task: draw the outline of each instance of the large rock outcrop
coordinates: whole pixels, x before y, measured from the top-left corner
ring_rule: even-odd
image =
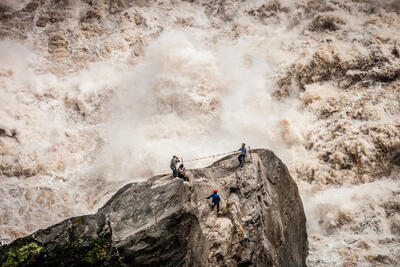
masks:
[[[72,218],[66,220],[45,230],[40,230],[29,236],[19,239],[0,249],[0,261],[3,266],[100,266],[106,265],[119,266],[305,266],[308,249],[306,226],[306,220],[296,184],[290,176],[286,166],[270,150],[253,150],[243,170],[237,169],[237,160],[235,155],[228,156],[203,169],[189,170],[190,182],[177,178],[171,180],[171,175],[162,175],[153,177],[141,183],[131,183],[119,190],[96,214]],[[211,194],[213,189],[218,189],[222,200],[220,215],[211,209],[210,201],[205,198]]]

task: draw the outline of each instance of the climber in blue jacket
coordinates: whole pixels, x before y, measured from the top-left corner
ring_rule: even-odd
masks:
[[[214,190],[213,194],[212,194],[208,197],[206,198],[208,199],[212,198],[212,202],[213,204],[212,208],[214,209],[215,206],[217,206],[217,214],[219,213],[219,209],[220,197],[218,193],[218,190]]]
[[[242,169],[245,162],[245,158],[247,153],[247,148],[245,147],[245,143],[242,143],[241,149],[237,150],[241,152],[238,158],[239,162],[239,166],[237,166],[241,168],[239,169]]]

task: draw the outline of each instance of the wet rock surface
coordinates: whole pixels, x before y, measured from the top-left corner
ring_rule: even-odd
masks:
[[[93,266],[111,265],[116,266],[304,266],[308,251],[306,220],[297,187],[284,164],[270,150],[253,150],[243,169],[238,170],[236,155],[227,156],[206,168],[189,170],[189,183],[177,178],[171,180],[171,175],[162,175],[153,177],[141,183],[131,183],[119,190],[96,214],[71,218],[44,230],[40,230],[27,237],[21,238],[0,249],[0,262],[5,266]],[[214,189],[218,189],[221,197],[221,211],[219,215],[211,207],[210,201],[206,199]]]

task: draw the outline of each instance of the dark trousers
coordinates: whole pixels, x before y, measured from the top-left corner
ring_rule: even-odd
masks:
[[[178,169],[178,177],[184,179],[185,181],[189,181],[189,179],[185,174],[184,176],[181,172],[180,173]]]
[[[173,172],[173,178],[178,177],[178,173],[177,169],[171,166],[172,167],[170,167]]]
[[[214,209],[215,206],[217,206],[217,214],[219,211],[219,202],[213,202],[213,204],[212,208]]]
[[[246,155],[243,154],[239,155],[238,159],[239,161],[239,166],[242,168],[244,164],[245,160],[245,156]]]

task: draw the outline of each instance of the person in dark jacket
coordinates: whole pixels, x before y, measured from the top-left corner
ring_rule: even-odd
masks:
[[[178,169],[178,176],[179,178],[183,178],[185,181],[189,181],[186,171],[186,169],[183,164],[180,164],[179,168]]]
[[[212,202],[213,204],[212,208],[214,209],[215,206],[217,206],[217,214],[219,213],[219,209],[220,197],[218,193],[218,190],[214,190],[213,194],[212,194],[208,197],[206,198],[208,199],[212,198]]]
[[[241,153],[238,158],[239,162],[239,166],[241,170],[242,169],[245,161],[245,159],[247,152],[247,148],[245,147],[245,143],[242,143],[242,145],[240,149],[237,151],[241,151]]]

